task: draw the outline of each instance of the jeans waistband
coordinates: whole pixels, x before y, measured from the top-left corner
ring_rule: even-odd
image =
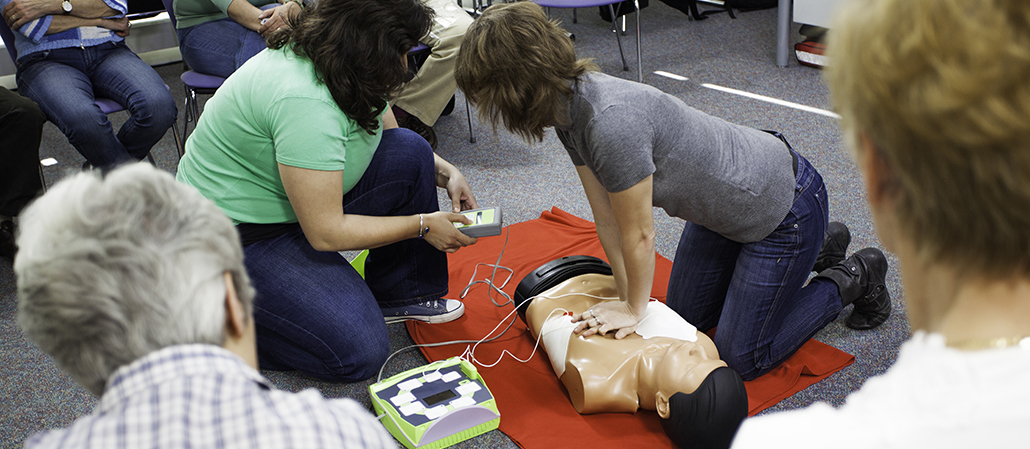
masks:
[[[796,180],[798,175],[799,169],[799,160],[798,155],[791,145],[780,132],[776,131],[768,130],[762,130],[765,132],[769,133],[783,142],[787,148],[790,155],[792,159],[792,169]]]

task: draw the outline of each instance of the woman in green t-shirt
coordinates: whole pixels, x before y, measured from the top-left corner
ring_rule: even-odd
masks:
[[[197,127],[187,143],[177,177],[214,201],[236,222],[244,245],[246,265],[258,292],[254,306],[260,363],[264,368],[296,369],[315,377],[345,381],[361,380],[376,373],[389,352],[386,322],[413,319],[436,323],[460,318],[464,309],[460,301],[441,298],[447,291],[447,254],[477,241],[457,231],[452,223],[469,221],[456,212],[476,207],[475,199],[461,172],[434,153],[424,139],[409,130],[397,128],[386,99],[407,79],[406,53],[429,28],[432,11],[416,0],[321,0],[315,8],[302,12],[293,25],[270,36],[270,48],[236,71],[207,103]],[[370,249],[363,279],[337,251]],[[436,187],[445,188],[453,202],[453,211],[439,211]]]

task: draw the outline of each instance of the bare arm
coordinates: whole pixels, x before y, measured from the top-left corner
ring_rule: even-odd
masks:
[[[27,23],[47,15],[56,17],[71,16],[87,19],[120,16],[122,12],[110,7],[102,0],[70,0],[73,7],[70,14],[65,15],[62,6],[63,0],[13,0],[4,7],[3,14],[5,19],[12,29],[18,29]]]
[[[452,202],[452,212],[458,212],[465,210],[476,209],[478,205],[469,185],[458,169],[438,155],[434,154],[435,159],[436,181],[438,187],[446,189]]]
[[[338,171],[322,171],[305,169],[279,164],[279,171],[285,190],[303,231],[310,244],[318,251],[337,251],[375,248],[419,236],[419,215],[380,217],[344,214],[342,203],[343,198],[342,173]],[[459,214],[441,211],[422,215],[422,225],[431,228],[424,238],[440,251],[453,252],[462,247],[474,243],[476,239],[466,236],[456,229],[452,222],[468,223],[468,219]]]
[[[263,11],[259,8],[252,5],[246,0],[233,0],[229,5],[227,12],[228,16],[233,20],[248,29],[258,32],[261,28],[261,15]]]
[[[653,178],[649,176],[635,185],[621,192],[608,193],[589,169],[578,165],[577,169],[593,213],[598,235],[612,268],[621,301],[605,303],[575,318],[581,322],[575,330],[587,336],[617,330],[616,337],[620,339],[633,332],[646,307],[652,287],[654,274],[654,228],[652,212],[652,198]],[[591,328],[590,318],[596,318],[604,325]]]
[[[49,35],[84,26],[97,26],[106,28],[114,31],[116,35],[124,37],[129,35],[128,20],[124,17],[116,19],[87,19],[66,15],[53,16],[51,23],[46,32]]]

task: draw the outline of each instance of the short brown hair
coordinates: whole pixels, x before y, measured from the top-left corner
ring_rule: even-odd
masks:
[[[496,127],[499,122],[509,131],[531,141],[542,141],[544,128],[567,122],[567,103],[573,92],[569,82],[597,67],[587,59],[577,59],[569,35],[554,21],[550,21],[540,6],[527,1],[492,6],[468,28],[459,52],[455,73],[457,83],[470,101],[479,107],[481,117]]]
[[[855,13],[842,13],[830,33],[831,66],[827,73],[835,105],[843,116],[842,125],[855,148],[860,133],[868,137],[888,168],[889,188],[896,190],[899,200],[895,212],[902,234],[919,247],[922,260],[945,263],[966,273],[994,277],[1030,274],[1030,3],[1025,0],[873,0],[854,2]]]

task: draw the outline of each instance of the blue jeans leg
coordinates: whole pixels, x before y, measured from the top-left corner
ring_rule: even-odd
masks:
[[[84,49],[69,48],[33,53],[19,59],[18,84],[22,93],[36,102],[49,120],[57,125],[77,150],[95,167],[109,167],[120,163],[142,159],[173,123],[177,114],[174,100],[160,76],[122,43],[108,43]],[[129,117],[116,135],[108,118],[94,102],[95,96],[110,98],[126,108]]]
[[[358,184],[344,196],[344,212],[350,214],[381,216],[411,215],[439,211],[439,205],[436,191],[434,154],[424,139],[408,129],[397,128],[384,131],[383,138],[368,168]],[[419,239],[410,239],[370,250],[365,267],[366,282],[382,307],[395,307],[441,298],[448,290],[447,256],[427,242]]]
[[[245,246],[245,263],[258,294],[254,304],[254,315],[257,326],[259,361],[264,369],[297,369],[313,377],[341,381],[358,381],[376,374],[388,354],[389,340],[380,305],[402,304],[440,297],[447,291],[446,255],[421,240],[412,239],[372,250],[366,263],[366,282],[338,253],[314,251],[298,226],[291,233]],[[437,210],[432,151],[420,136],[406,129],[384,130],[383,139],[361,181],[344,198],[345,212],[375,215],[401,215]]]
[[[828,221],[828,207],[822,178],[807,161],[801,157],[793,206],[779,226],[766,238],[757,242],[740,244],[699,226],[688,223],[677,251],[667,297],[669,305],[686,319],[704,331],[718,325],[715,341],[721,357],[746,380],[755,378],[771,370],[788,358],[819,330],[834,319],[842,308],[839,294],[834,283],[818,279],[804,286],[817,256]]]
[[[297,226],[293,232],[271,239],[254,243],[244,248],[246,267],[257,291],[254,308],[259,358],[262,368],[279,369],[295,369],[317,378],[340,381],[358,381],[373,376],[388,356],[389,343],[386,325],[375,299],[359,274],[338,253],[315,251]]]
[[[177,30],[182,57],[192,70],[206,74],[223,77],[227,77],[252,57],[266,48],[265,39],[255,31],[248,29],[229,18],[207,22],[187,28]],[[262,9],[278,6],[278,2],[262,7]]]

